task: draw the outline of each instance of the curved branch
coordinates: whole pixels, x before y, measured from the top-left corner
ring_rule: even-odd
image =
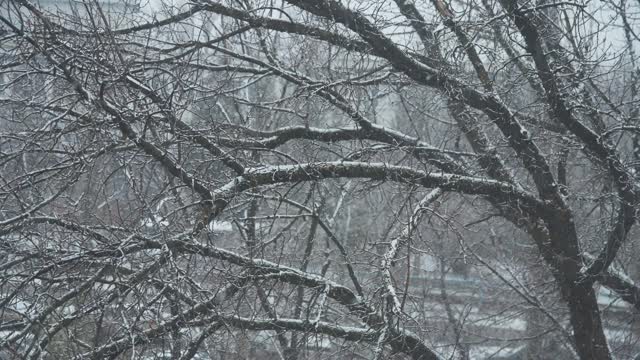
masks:
[[[396,260],[400,247],[409,239],[419,223],[428,205],[437,200],[444,192],[439,188],[436,188],[423,197],[423,198],[416,207],[413,212],[406,227],[396,236],[391,241],[388,250],[384,255],[381,265],[381,269],[384,285],[386,288],[388,296],[391,297],[391,301],[394,314],[401,314],[401,304],[394,287],[392,279],[391,268]]]
[[[310,274],[291,267],[281,265],[262,259],[252,259],[227,250],[211,246],[205,246],[189,241],[169,241],[166,246],[177,251],[182,251],[223,260],[236,265],[252,269],[252,274],[268,276],[293,285],[299,285],[311,288],[320,288],[325,289],[327,296],[344,306],[353,314],[358,316],[373,329],[378,329],[385,325],[383,319],[360,297],[350,289],[335,282],[318,275]],[[439,359],[435,352],[429,348],[425,343],[414,334],[406,330],[400,330],[396,328],[391,333],[389,342],[394,350],[403,352],[416,360],[435,360]],[[163,246],[160,242],[147,241],[146,245],[155,248]]]
[[[339,34],[311,26],[290,21],[286,21],[273,18],[256,16],[251,14],[250,12],[225,6],[219,3],[209,1],[202,5],[202,9],[243,21],[254,27],[260,27],[295,34],[311,37],[321,40],[348,50],[364,53],[371,53],[371,47],[365,42],[349,38]]]
[[[460,100],[470,106],[482,111],[496,124],[523,162],[525,167],[532,176],[541,197],[554,203],[560,208],[565,209],[566,205],[562,196],[559,192],[549,165],[540,150],[532,140],[530,135],[522,126],[508,107],[492,93],[484,93],[466,85],[457,79],[423,64],[411,58],[404,52],[363,15],[347,8],[337,1],[331,0],[320,2],[305,0],[288,0],[288,2],[317,16],[340,23],[357,33],[373,48],[375,54],[386,59],[397,69],[418,83],[446,91],[454,99]]]
[[[230,182],[213,192],[213,199],[214,207],[212,217],[218,216],[230,201],[234,197],[243,191],[259,186],[290,182],[309,181],[336,178],[363,178],[382,181],[392,181],[401,183],[418,185],[429,188],[440,187],[446,191],[454,191],[474,195],[487,195],[498,201],[508,202],[514,199],[518,200],[522,206],[538,213],[545,218],[554,216],[554,210],[542,202],[533,195],[511,184],[494,180],[444,173],[438,174],[430,173],[403,166],[394,166],[383,163],[346,162],[322,162],[293,165],[283,165],[249,169],[241,176],[237,177]]]

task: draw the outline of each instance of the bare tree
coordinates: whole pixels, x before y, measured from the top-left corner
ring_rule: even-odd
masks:
[[[634,238],[640,186],[638,15],[640,3],[617,1],[425,1],[199,0],[181,3],[105,3],[99,0],[39,5],[26,0],[0,0],[0,167],[0,358],[173,358],[343,358],[484,359],[631,358],[637,351],[640,290],[632,278],[640,275]]]

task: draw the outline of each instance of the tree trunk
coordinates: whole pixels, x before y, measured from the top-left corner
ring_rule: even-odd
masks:
[[[596,294],[591,283],[586,284],[575,284],[567,289],[566,298],[570,312],[570,320],[574,333],[575,343],[580,359],[585,360],[591,359],[596,360],[601,360],[612,359],[607,344],[602,325],[600,313],[598,307]]]

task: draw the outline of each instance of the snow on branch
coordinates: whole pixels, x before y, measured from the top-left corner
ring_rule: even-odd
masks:
[[[439,187],[446,191],[454,191],[466,194],[477,195],[488,195],[499,201],[507,202],[516,199],[523,206],[543,213],[550,210],[533,195],[513,185],[495,180],[444,173],[431,173],[409,167],[392,165],[385,163],[371,163],[344,161],[345,162],[321,162],[293,165],[281,165],[247,169],[245,174],[236,178],[213,192],[213,201],[215,206],[214,217],[220,214],[232,198],[244,191],[258,186],[305,181],[341,178],[362,178],[381,181],[391,181],[407,184],[418,185],[429,188]]]

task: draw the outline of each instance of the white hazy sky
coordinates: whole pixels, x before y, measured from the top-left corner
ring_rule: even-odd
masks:
[[[626,49],[627,43],[624,34],[622,21],[616,15],[612,7],[605,2],[585,0],[585,12],[591,16],[591,21],[586,21],[584,25],[577,28],[582,36],[590,36],[592,42],[589,47],[604,61],[601,65],[615,65],[619,59],[619,55]],[[386,20],[385,23],[394,24],[383,29],[389,36],[393,33],[403,35],[392,35],[400,44],[411,46],[417,42],[414,36],[407,36],[406,22],[402,23],[402,19],[393,1],[350,0],[342,2],[351,8],[359,10],[373,18]],[[148,20],[165,18],[170,14],[185,10],[189,7],[189,0],[97,0],[104,5],[108,12],[118,12],[126,2],[139,4],[142,11],[136,15],[138,23]],[[56,9],[63,12],[69,11],[70,3],[83,9],[82,0],[34,0],[49,9]],[[640,35],[640,5],[638,1],[627,1],[629,21],[636,34]],[[433,14],[429,0],[416,1],[418,7],[423,11],[427,21],[439,22],[438,17]],[[114,27],[125,27],[127,22],[115,21]],[[576,7],[564,6],[569,14],[575,11]],[[636,53],[640,53],[638,41],[634,41],[634,46]],[[193,31],[195,35],[198,24],[194,24]],[[195,21],[200,21],[201,17],[194,17]],[[583,15],[582,20],[590,19]],[[9,0],[0,0],[1,4]],[[89,4],[94,0],[86,0]],[[286,12],[293,12],[290,8]],[[295,17],[294,13],[290,14]]]

